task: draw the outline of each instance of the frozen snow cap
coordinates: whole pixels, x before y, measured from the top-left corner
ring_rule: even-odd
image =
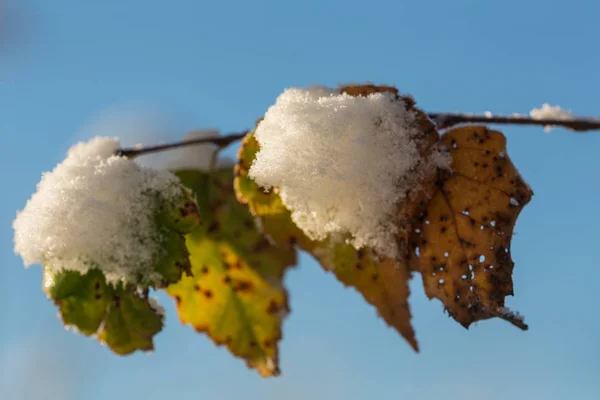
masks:
[[[393,91],[387,91],[357,96],[319,86],[307,88],[289,88],[282,93],[256,128],[255,137],[261,146],[248,175],[264,188],[277,187],[285,206],[292,211],[292,220],[313,240],[321,240],[333,234],[350,234],[352,244],[357,248],[367,246],[386,256],[395,257],[398,251],[394,235],[402,227],[398,226],[397,205],[413,190],[431,167],[448,165],[448,157],[430,157],[429,162],[422,163],[418,141],[420,128],[416,120],[418,113]]]
[[[75,145],[68,152],[66,159],[51,172],[44,173],[35,193],[27,203],[24,209],[18,213],[13,225],[15,232],[15,252],[21,256],[26,266],[41,262],[49,272],[65,269],[85,273],[91,267],[100,268],[110,282],[139,280],[140,275],[146,282],[155,279],[151,271],[152,262],[160,251],[161,234],[157,228],[155,219],[158,205],[157,199],[174,203],[181,193],[178,177],[166,171],[160,171],[141,166],[129,159],[114,154],[120,144],[115,138],[97,137],[87,142]]]

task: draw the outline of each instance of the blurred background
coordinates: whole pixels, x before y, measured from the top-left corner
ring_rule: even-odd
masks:
[[[576,134],[557,128],[546,134],[542,128],[505,127],[510,155],[536,194],[519,218],[513,243],[515,295],[506,304],[526,315],[531,330],[523,332],[502,321],[482,321],[467,331],[446,316],[440,302],[426,300],[419,278],[413,279],[411,302],[421,353],[417,355],[352,289],[346,289],[307,256],[287,276],[292,312],[284,325],[284,338],[280,345],[282,377],[264,380],[210,340],[179,323],[172,300],[160,297],[167,310],[166,328],[155,338],[156,352],[119,358],[93,340],[65,330],[41,289],[41,267],[25,268],[13,251],[11,222],[33,192],[42,172],[54,168],[72,144],[95,135],[120,136],[124,144],[155,143],[182,138],[186,130],[213,127],[224,133],[250,128],[285,87],[369,81],[394,85],[411,94],[426,111],[525,113],[547,101],[582,115],[600,115],[599,3],[593,0],[419,1],[262,1],[124,0],[84,1],[0,0],[0,171],[3,187],[0,205],[0,400],[191,399],[558,399],[600,399],[600,323],[598,319],[600,264],[598,241],[600,188],[598,184],[600,133]]]

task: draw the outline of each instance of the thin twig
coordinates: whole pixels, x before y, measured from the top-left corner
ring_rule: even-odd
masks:
[[[116,155],[132,158],[143,155],[192,145],[203,144],[212,144],[218,146],[219,150],[226,147],[230,144],[241,139],[247,135],[248,131],[237,133],[233,133],[228,135],[209,138],[199,138],[164,144],[141,147],[119,149]]]
[[[436,124],[438,129],[445,129],[463,123],[511,124],[516,125],[559,126],[578,132],[585,132],[595,130],[600,130],[600,118],[545,119],[536,119],[522,115],[507,116],[495,115],[477,115],[457,113],[429,113],[428,115]],[[250,131],[246,131],[238,133],[234,133],[224,136],[209,138],[200,138],[158,145],[135,148],[127,148],[118,150],[117,155],[133,158],[142,155],[198,144],[212,144],[218,146],[218,150],[222,149],[234,142],[242,139]]]
[[[560,126],[578,132],[584,132],[594,130],[600,130],[600,118],[582,118],[562,119],[536,119],[523,115],[504,116],[500,115],[477,115],[457,113],[428,113],[429,117],[434,121],[439,129],[445,129],[461,123],[486,123],[503,124],[526,125],[553,126]]]

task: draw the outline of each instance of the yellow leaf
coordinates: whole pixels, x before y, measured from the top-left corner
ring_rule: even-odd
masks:
[[[328,241],[313,241],[307,238],[291,219],[290,212],[285,207],[275,189],[267,194],[252,180],[246,175],[259,149],[259,145],[251,133],[243,140],[238,156],[239,160],[235,170],[236,177],[234,183],[238,200],[247,204],[254,215],[261,220],[262,229],[270,238],[281,245],[296,245],[316,257],[325,270],[333,273],[344,285],[353,287],[360,292],[369,303],[375,306],[382,318],[401,333],[416,351],[418,347],[410,321],[411,316],[408,304],[409,289],[408,282],[411,276],[407,264],[401,264],[389,259],[375,261],[369,250],[358,251],[343,241],[332,242]]]
[[[205,198],[197,201],[204,224],[186,236],[186,243],[189,253],[192,275],[167,288],[168,294],[175,298],[180,318],[183,323],[192,325],[197,331],[205,333],[218,345],[226,345],[233,354],[246,360],[249,367],[254,368],[264,377],[279,375],[277,343],[282,338],[281,323],[289,311],[287,293],[282,284],[283,275],[288,266],[295,264],[295,250],[290,248],[276,248],[256,229],[253,217],[245,207],[236,201],[232,186],[233,174],[231,170],[221,170],[209,175],[198,171],[180,171],[178,174],[183,183],[194,191],[195,196]]]
[[[427,296],[440,299],[452,316],[465,327],[476,321],[494,317],[503,318],[523,329],[527,328],[523,321],[504,308],[505,296],[513,295],[512,272],[514,263],[511,258],[510,247],[514,224],[523,206],[529,202],[533,193],[520,176],[506,153],[506,141],[502,133],[488,129],[483,126],[466,126],[450,130],[442,136],[442,142],[449,148],[452,155],[452,173],[440,174],[437,183],[437,190],[432,200],[420,210],[420,232],[414,240],[414,246],[418,246],[418,261]]]

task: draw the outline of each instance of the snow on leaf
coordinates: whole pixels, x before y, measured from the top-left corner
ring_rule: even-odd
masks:
[[[40,262],[48,272],[77,271],[84,274],[91,268],[99,268],[111,283],[129,283],[138,285],[153,286],[164,280],[151,266],[155,260],[163,255],[162,247],[165,240],[165,232],[174,231],[182,234],[199,223],[194,207],[177,179],[172,173],[144,167],[125,157],[115,154],[120,145],[116,139],[99,137],[84,143],[79,143],[70,149],[65,160],[52,171],[45,173],[37,187],[37,191],[18,214],[13,224],[15,232],[15,250],[23,259],[26,266]],[[187,213],[185,218],[180,215],[183,210]],[[157,218],[160,213],[165,218]]]
[[[248,204],[251,212],[259,219],[262,230],[270,239],[279,244],[287,243],[293,245],[297,243],[304,248],[311,248],[312,242],[292,220],[290,211],[286,208],[277,192],[277,187],[265,192],[255,181],[248,176],[248,171],[253,162],[260,147],[253,133],[249,133],[242,142],[238,154],[238,161],[235,167],[234,187],[238,201],[243,204]]]
[[[529,202],[533,194],[506,154],[506,141],[502,133],[488,129],[483,126],[465,126],[449,130],[440,138],[448,147],[452,155],[451,173],[441,171],[437,181],[437,189],[430,203],[423,206],[418,214],[421,223],[413,241],[419,268],[428,297],[440,299],[452,317],[466,327],[476,321],[494,317],[504,318],[520,328],[527,329],[522,319],[510,318],[504,306],[505,297],[513,294],[512,273],[514,264],[509,253],[513,229],[518,215],[523,207]]]
[[[347,235],[355,248],[370,247],[383,256],[396,257],[399,253],[394,236],[402,227],[396,216],[397,204],[405,199],[406,194],[417,186],[429,168],[421,165],[421,150],[429,148],[432,138],[434,143],[437,136],[432,124],[430,133],[423,130],[412,99],[398,95],[395,89],[387,87],[355,86],[334,90],[321,87],[286,89],[256,126],[255,137],[261,148],[247,174],[265,188],[277,187],[283,203],[291,212],[292,220],[311,240],[322,240],[331,235]],[[434,163],[443,159],[432,157],[425,161]]]
[[[105,342],[111,350],[118,354],[123,355],[139,350],[149,351],[153,349],[152,337],[161,330],[163,318],[148,301],[137,293],[134,287],[121,284],[114,286],[106,282],[104,274],[98,268],[91,268],[83,275],[76,271],[61,271],[57,273],[45,271],[45,288],[48,295],[58,306],[61,318],[67,327],[73,327],[78,331],[87,336],[95,335],[101,342]]]
[[[236,177],[234,183],[238,200],[242,203],[247,203],[252,213],[259,219],[262,229],[272,240],[281,245],[296,245],[316,257],[326,271],[333,273],[344,285],[353,287],[360,292],[369,303],[375,306],[382,318],[401,333],[416,351],[418,347],[410,321],[411,316],[408,304],[410,272],[406,265],[387,259],[375,261],[371,250],[358,250],[341,240],[331,240],[313,241],[307,238],[291,219],[290,211],[284,206],[278,194],[274,190],[266,193],[248,176],[248,170],[254,159],[259,146],[252,133],[245,137],[238,154],[238,162],[235,169]]]
[[[193,276],[185,277],[167,288],[167,293],[175,299],[182,323],[191,325],[199,332],[206,333],[217,345],[225,345],[233,354],[246,360],[249,367],[254,368],[264,377],[279,375],[278,356],[278,343],[282,335],[281,325],[289,310],[287,294],[282,282],[284,273],[289,266],[295,264],[296,254],[293,249],[274,247],[256,228],[253,217],[247,208],[237,202],[232,188],[233,172],[229,168],[209,173],[187,170],[177,172],[182,182],[197,194],[199,208],[204,224],[186,236]]]

